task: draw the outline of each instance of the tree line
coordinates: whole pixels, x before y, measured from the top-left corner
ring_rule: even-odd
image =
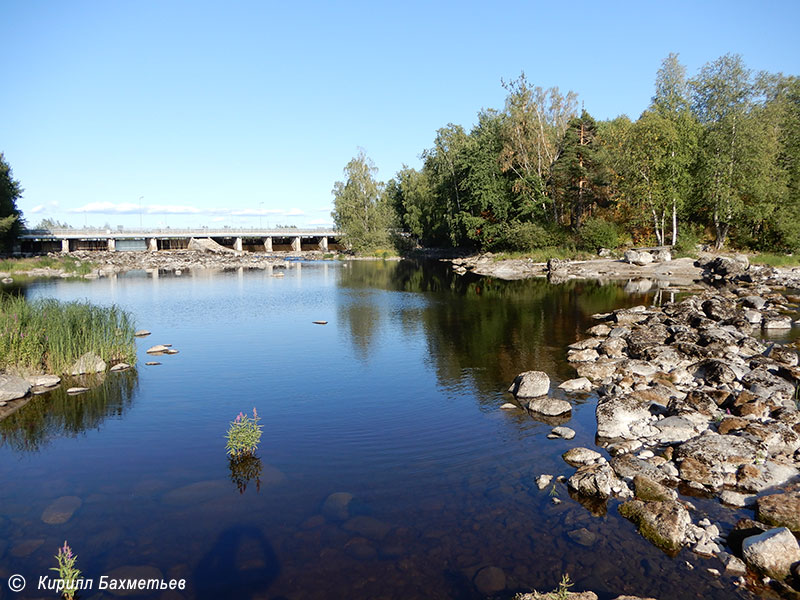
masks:
[[[573,246],[593,251],[622,244],[692,246],[706,240],[720,250],[727,245],[749,250],[791,252],[800,247],[800,78],[749,70],[740,55],[728,54],[704,65],[691,79],[675,53],[660,64],[650,105],[635,121],[625,116],[600,122],[579,106],[577,94],[534,85],[523,73],[514,80],[501,82],[507,93],[504,108],[482,110],[470,132],[452,123],[437,130],[432,147],[423,151],[421,169],[404,167],[386,183],[376,180],[377,169],[362,150],[345,166],[345,179],[334,185],[334,221],[356,251],[387,247],[395,240],[411,238],[424,246],[526,251],[544,247]]]

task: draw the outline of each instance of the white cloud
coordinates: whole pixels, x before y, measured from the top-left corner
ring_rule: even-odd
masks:
[[[213,222],[221,222],[226,220],[226,217],[215,217],[210,220]]]
[[[28,212],[36,214],[41,212],[45,209],[44,205],[37,205],[29,210]]]
[[[49,206],[53,208],[57,208],[60,206],[60,202],[56,200],[49,202]]]
[[[138,204],[126,203],[117,204],[109,202],[96,202],[87,204],[81,207],[69,209],[69,213],[86,213],[109,214],[135,214],[139,212],[140,208]]]
[[[300,209],[294,208],[293,208],[288,211],[281,213],[285,216],[300,216],[305,215],[305,212]]]
[[[160,204],[142,205],[135,203],[92,202],[77,208],[68,209],[70,213],[110,214],[112,215],[127,214],[170,215],[199,215],[249,217],[267,217],[274,216],[293,217],[306,215],[305,211],[297,208],[285,209],[241,208],[223,208],[219,207],[205,208],[189,205],[164,205]],[[44,207],[36,207],[40,210]]]
[[[193,214],[203,214],[208,212],[206,210],[191,206],[173,205],[150,205],[144,208],[147,214],[166,214],[170,215]]]

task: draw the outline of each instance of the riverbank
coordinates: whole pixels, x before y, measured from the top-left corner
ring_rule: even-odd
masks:
[[[644,537],[671,556],[690,548],[699,567],[738,578],[737,584],[754,586],[757,594],[770,589],[787,598],[800,597],[800,463],[800,371],[797,340],[786,343],[787,336],[800,325],[800,295],[786,291],[786,287],[797,287],[800,273],[746,265],[744,261],[717,257],[696,262],[706,291],[663,306],[636,307],[593,316],[597,324],[568,349],[568,359],[579,377],[561,384],[568,397],[584,398],[587,392],[596,391],[596,449],[577,447],[563,454],[564,461],[577,470],[560,477],[577,499],[603,514],[609,501],[617,501],[619,513],[634,523]],[[549,380],[544,372],[523,373],[512,387],[517,403],[539,420],[569,420],[571,403],[549,398]],[[718,500],[718,508],[696,507],[693,498]],[[550,485],[554,475],[544,474],[539,479],[542,491]],[[564,438],[567,428],[557,427],[551,435]],[[749,515],[740,519],[724,517],[725,513]],[[716,564],[701,561],[711,556],[719,560]]]

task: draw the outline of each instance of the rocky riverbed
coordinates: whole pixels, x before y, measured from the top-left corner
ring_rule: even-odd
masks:
[[[564,454],[564,460],[576,469],[565,482],[576,496],[604,502],[611,498],[619,499],[619,512],[637,526],[641,534],[670,555],[688,546],[698,556],[718,556],[728,574],[753,577],[787,597],[800,597],[800,469],[800,370],[797,343],[772,343],[770,335],[786,333],[797,327],[800,297],[790,289],[800,286],[799,273],[751,267],[742,259],[709,257],[694,263],[707,287],[702,293],[659,307],[640,306],[593,316],[598,322],[588,330],[587,337],[570,346],[567,356],[580,377],[559,386],[574,393],[597,390],[597,445],[609,453],[610,460],[591,448],[575,448]],[[533,371],[519,375],[512,388],[518,403],[546,422],[555,417],[568,420],[570,404],[547,397],[549,384],[544,373]],[[741,519],[730,529],[699,515],[689,497],[713,498],[731,510],[753,510],[752,517]],[[550,485],[547,475],[540,487]]]

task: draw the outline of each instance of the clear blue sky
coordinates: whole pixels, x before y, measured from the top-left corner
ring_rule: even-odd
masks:
[[[576,91],[590,113],[600,120],[626,114],[636,119],[651,99],[656,71],[667,53],[678,52],[691,77],[703,64],[729,52],[740,53],[751,69],[800,75],[799,2],[682,1],[590,2],[302,2],[111,1],[1,0],[0,5],[0,55],[4,60],[0,98],[0,148],[26,192],[19,204],[30,226],[45,216],[78,225],[168,226],[290,224],[309,225],[330,223],[331,190],[347,161],[362,147],[387,181],[404,163],[418,168],[420,153],[432,144],[436,129],[450,122],[472,127],[479,109],[503,107],[505,93],[499,82],[525,71],[532,84]]]

